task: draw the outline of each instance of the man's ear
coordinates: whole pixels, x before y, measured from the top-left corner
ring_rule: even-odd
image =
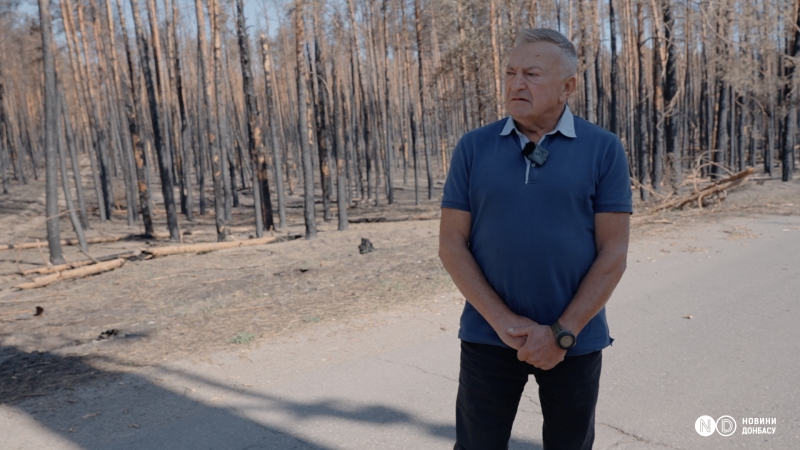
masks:
[[[562,92],[563,100],[566,101],[570,95],[574,92],[576,88],[577,80],[576,75],[571,75],[564,80],[562,86]]]

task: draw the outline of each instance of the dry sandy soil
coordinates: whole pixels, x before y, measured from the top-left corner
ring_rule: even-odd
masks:
[[[239,349],[296,333],[313,332],[312,325],[318,322],[349,322],[383,309],[412,310],[437,294],[457,292],[437,258],[438,220],[351,224],[348,231],[336,232],[336,223],[319,221],[320,236],[315,240],[293,239],[303,233],[299,196],[290,198],[290,226],[276,235],[284,239],[272,244],[198,254],[187,254],[128,262],[117,270],[88,278],[61,282],[44,288],[19,291],[12,287],[31,278],[19,275],[19,271],[46,265],[47,250],[0,250],[0,403],[13,404],[31,396],[47,395],[115,373],[188,357],[201,357],[214,351]],[[632,239],[659,239],[659,234],[677,232],[695,222],[717,221],[731,216],[800,215],[800,180],[787,183],[764,179],[747,181],[721,202],[712,201],[706,208],[645,214],[645,205],[637,205]],[[0,244],[45,239],[43,185],[31,184],[0,197]],[[349,210],[350,218],[371,217],[438,216],[438,200],[426,201],[414,207],[413,190],[398,190],[398,204],[388,207],[363,206]],[[97,257],[142,247],[168,245],[166,241],[132,239],[108,244],[90,245],[90,255]],[[116,212],[115,221],[100,224],[95,216],[88,236],[139,234],[143,229],[124,225],[124,212]],[[213,240],[213,217],[209,215],[180,223],[183,229],[205,232],[185,237],[186,242]],[[250,228],[251,205],[236,207],[232,225],[238,229]],[[377,251],[361,255],[358,248],[362,238],[370,239]],[[87,258],[74,247],[64,247],[68,262]],[[63,237],[73,237],[67,220],[62,220]],[[246,231],[231,236],[239,241],[251,237]],[[107,330],[116,330],[110,339],[99,339]],[[41,316],[32,316],[37,305],[45,309]],[[441,197],[441,182],[436,183],[435,198]],[[730,230],[732,239],[747,230]],[[162,213],[159,224],[165,230]]]

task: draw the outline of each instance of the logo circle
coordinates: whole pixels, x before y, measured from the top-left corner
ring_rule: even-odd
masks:
[[[725,437],[730,436],[736,431],[736,421],[730,416],[726,415],[719,417],[715,423],[716,430],[718,434]]]
[[[716,429],[716,421],[712,417],[705,415],[698,417],[695,423],[695,428],[697,433],[702,436],[705,437],[712,435]]]

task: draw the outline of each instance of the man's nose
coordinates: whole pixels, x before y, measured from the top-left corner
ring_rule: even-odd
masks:
[[[516,91],[521,90],[525,88],[524,77],[520,74],[518,73],[514,75],[510,86],[512,90]]]

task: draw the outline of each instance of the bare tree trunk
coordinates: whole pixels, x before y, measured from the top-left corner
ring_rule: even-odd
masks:
[[[422,133],[422,139],[417,140],[418,143],[422,142],[425,154],[428,195],[429,200],[433,199],[433,177],[432,173],[430,147],[428,146],[425,113],[424,90],[425,89],[423,69],[422,46],[422,25],[420,4],[420,0],[415,0],[414,5],[415,10],[416,36],[418,60],[419,105],[420,129]]]
[[[58,154],[61,178],[65,201],[69,216],[80,247],[82,251],[88,252],[88,247],[83,228],[74,205],[73,199],[70,188],[66,160],[67,147],[68,143],[65,135],[66,125],[66,120],[62,121],[62,117],[58,117],[57,123],[59,139]],[[63,93],[59,93],[59,102],[62,106],[65,102]],[[64,107],[60,107],[61,111],[65,111]],[[68,145],[74,146],[74,141]],[[62,123],[64,127],[62,130]]]
[[[191,153],[189,122],[187,117],[186,96],[184,85],[184,80],[182,74],[181,55],[178,42],[177,26],[180,19],[179,10],[176,0],[171,0],[172,17],[171,38],[174,47],[172,51],[174,58],[175,87],[176,92],[180,118],[180,154],[182,162],[181,167],[182,171],[179,176],[182,177],[182,207],[186,216],[187,220],[193,220],[193,206],[194,202],[191,178],[190,151]]]
[[[8,148],[9,146],[7,118],[4,96],[4,82],[3,63],[0,61],[0,177],[2,180],[2,194],[8,194],[10,190],[8,190],[10,183],[8,173],[10,163],[8,159]]]
[[[473,94],[468,85],[468,68],[469,64],[467,55],[468,45],[466,42],[466,32],[464,24],[463,0],[457,0],[457,19],[456,23],[458,28],[461,46],[460,52],[460,64],[459,71],[462,88],[462,93],[461,97],[463,110],[462,109],[465,132],[473,128],[473,115],[471,98]]]
[[[131,141],[133,154],[133,161],[137,182],[137,188],[143,223],[145,228],[145,235],[153,237],[154,231],[151,206],[152,201],[146,173],[147,169],[145,162],[145,150],[137,116],[141,101],[135,91],[134,72],[134,67],[129,43],[124,11],[121,0],[117,0],[117,4],[125,47],[131,85],[122,87],[125,109]],[[126,79],[122,76],[121,81]]]
[[[81,223],[81,230],[87,229],[88,217],[81,181],[81,176],[79,163],[77,153],[77,146],[65,99],[62,92],[60,95],[60,108],[64,123],[64,131],[66,135],[72,166],[73,176],[76,188],[76,193],[78,201],[78,213]]]
[[[669,183],[672,191],[676,191],[682,180],[681,153],[678,120],[677,93],[678,89],[677,76],[677,48],[674,41],[674,20],[669,0],[661,0],[663,18],[664,22],[664,40],[667,47],[667,56],[665,78],[665,123],[667,160],[669,164],[670,179]]]
[[[9,163],[8,156],[7,143],[4,132],[5,124],[0,122],[0,178],[2,182],[2,194],[8,194],[10,183],[8,172]]]
[[[407,87],[408,103],[408,110],[403,113],[408,115],[411,138],[411,145],[414,174],[414,183],[415,205],[419,205],[419,167],[418,148],[419,136],[416,105],[413,98],[412,92],[410,61],[409,52],[410,54],[410,46],[408,42],[408,32],[405,18],[406,16],[403,4],[401,1],[401,13],[402,17],[404,56],[404,68],[403,72],[404,78],[404,82]]]
[[[315,33],[316,28],[315,21],[312,14],[309,39],[309,61],[311,69],[312,102],[314,113],[314,130],[316,139],[322,195],[323,207],[323,220],[327,222],[332,219],[331,210],[331,187],[328,143],[328,121],[326,115],[326,96],[322,91],[326,86],[320,86],[319,80],[322,76],[317,67],[322,64],[320,51]]]
[[[308,138],[309,134],[307,89],[308,83],[308,73],[304,53],[305,35],[304,0],[296,0],[295,5],[295,22],[296,44],[295,52],[297,69],[298,113],[304,184],[304,205],[305,239],[316,239],[317,233],[315,219],[314,186],[313,169],[310,143]]]
[[[716,70],[716,87],[718,91],[717,96],[719,103],[716,109],[717,115],[716,143],[714,147],[713,162],[716,164],[711,167],[712,178],[716,179],[723,176],[726,164],[727,156],[730,140],[730,86],[724,77],[725,73],[721,70]],[[717,58],[724,58],[728,56],[727,45],[727,36],[729,36],[730,12],[728,11],[722,13],[717,24],[717,32],[719,36],[717,46]]]
[[[788,107],[788,114],[784,117],[783,132],[783,146],[781,154],[782,182],[790,181],[793,179],[794,157],[794,151],[798,116],[797,111],[798,106],[797,83],[794,76],[797,62],[793,64],[784,64],[784,71],[785,83],[783,91],[783,97]],[[794,19],[795,27],[791,32],[791,36],[788,42],[786,53],[792,60],[797,61],[798,56],[800,56],[800,0],[796,0],[794,8],[795,20]]]
[[[157,155],[160,175],[169,231],[171,240],[180,240],[177,218],[177,213],[175,205],[169,161],[162,130],[162,119],[156,95],[156,85],[151,69],[150,47],[143,32],[139,9],[138,0],[131,0],[135,30],[137,37],[141,65],[144,74],[156,151]]]
[[[340,97],[344,94],[341,92],[341,86],[337,81],[338,68],[334,67],[332,78],[333,96],[333,109],[334,127],[336,130],[336,138],[334,148],[334,156],[336,161],[337,185],[337,205],[338,227],[339,231],[348,229],[347,210],[348,204],[346,190],[347,181],[344,169],[344,163],[343,154],[345,150],[344,137],[344,129],[343,118],[345,111],[343,104]]]
[[[51,264],[56,265],[65,263],[62,253],[59,224],[58,199],[58,110],[58,99],[53,38],[50,9],[50,2],[46,0],[38,0],[42,45],[42,53],[44,69],[44,111],[45,115],[44,130],[44,143],[46,167],[46,201],[47,235]]]
[[[351,38],[354,45],[352,52],[351,67],[354,67],[354,75],[353,80],[356,100],[355,105],[358,112],[356,123],[360,128],[364,144],[364,150],[363,154],[366,158],[366,163],[367,177],[365,186],[361,170],[361,158],[362,153],[358,151],[358,145],[354,145],[357,158],[358,174],[358,181],[360,192],[362,198],[370,198],[369,167],[369,153],[370,143],[372,139],[372,133],[368,124],[367,104],[367,99],[365,94],[363,77],[361,71],[360,51],[361,45],[358,32],[356,28],[359,22],[356,21],[353,0],[347,0],[352,37]]]
[[[266,104],[267,119],[269,123],[272,146],[273,165],[274,169],[276,192],[278,204],[279,216],[279,228],[285,229],[287,225],[286,218],[285,196],[284,192],[282,168],[283,164],[282,152],[280,146],[277,125],[279,112],[275,110],[273,89],[274,77],[272,70],[272,57],[269,46],[269,42],[263,33],[261,39],[263,63],[264,67],[267,105]]]
[[[80,53],[76,31],[73,22],[71,0],[62,0],[62,17],[73,79],[71,85],[75,86],[79,109],[79,129],[83,138],[85,150],[89,156],[95,193],[98,203],[98,210],[101,222],[107,221],[106,205],[96,160],[97,155],[101,146],[101,137],[98,129],[95,125],[96,117],[90,111],[90,96],[86,82],[86,77],[82,69],[84,67],[80,60]],[[83,225],[88,229],[88,222]]]
[[[83,14],[84,6],[80,3],[77,8],[78,16],[78,27],[82,39],[77,43],[83,48],[85,72],[83,78],[89,98],[89,103],[91,107],[90,120],[90,125],[95,130],[97,137],[96,152],[104,204],[100,211],[105,213],[105,220],[111,220],[114,207],[114,195],[111,168],[107,151],[110,146],[107,130],[101,123],[98,101],[101,97],[95,92],[94,85],[95,76],[90,61],[87,34],[84,27],[85,22]]]
[[[587,1],[579,0],[579,4],[580,16],[581,42],[583,66],[584,102],[584,113],[588,122],[597,123],[594,81],[595,83],[594,66],[594,62],[590,60],[590,55],[594,55],[594,45],[591,44],[593,37],[591,33],[593,24],[591,12],[598,6]],[[585,10],[589,7],[589,11]]]
[[[246,31],[242,0],[237,0],[237,28],[239,40],[239,46],[242,69],[246,111],[247,119],[248,147],[253,166],[254,178],[253,192],[259,192],[260,203],[255,210],[262,216],[257,218],[256,222],[257,230],[259,225],[269,230],[274,228],[274,224],[268,180],[266,158],[260,148],[262,140],[255,94],[254,82],[250,60],[250,51],[249,38]]]
[[[225,228],[224,201],[222,178],[222,169],[217,124],[211,103],[212,93],[211,83],[207,76],[208,58],[208,51],[205,36],[205,17],[202,0],[195,0],[197,30],[198,38],[198,68],[200,101],[199,112],[202,118],[201,122],[205,127],[205,131],[201,136],[201,144],[204,151],[206,144],[210,155],[215,213],[215,222],[217,234],[217,240],[221,242],[225,241],[227,232]],[[205,196],[201,193],[201,204]],[[200,183],[201,192],[204,185]]]
[[[617,75],[618,67],[616,43],[616,19],[614,9],[613,0],[608,0],[609,10],[610,47],[611,55],[610,88],[609,86],[610,93],[609,122],[609,130],[613,133],[617,134],[619,130],[617,124]]]
[[[89,5],[94,13],[91,18],[92,30],[95,42],[98,69],[101,74],[111,75],[111,81],[104,83],[103,89],[105,100],[107,121],[111,139],[109,148],[110,152],[109,170],[112,174],[112,182],[117,173],[117,160],[128,162],[127,156],[131,151],[129,137],[120,133],[120,126],[121,120],[118,107],[119,96],[119,82],[116,65],[116,48],[109,49],[115,42],[114,35],[106,28],[109,22],[101,17],[101,12],[95,0],[90,0]],[[121,163],[126,202],[126,216],[129,227],[134,224],[135,199],[134,186],[129,165]],[[117,202],[112,196],[112,202],[118,210]],[[110,2],[107,2],[107,11],[110,7]]]
[[[643,1],[639,0],[636,5],[637,25],[637,40],[636,38],[638,61],[638,98],[636,120],[636,124],[638,131],[638,136],[636,148],[637,162],[638,180],[640,184],[640,198],[644,201],[648,201],[649,197],[649,191],[647,188],[650,178],[650,166],[649,162],[650,148],[648,141],[646,120],[648,116],[647,99],[648,97],[646,75],[645,76],[644,34]]]
[[[232,180],[228,171],[231,144],[227,121],[222,117],[225,110],[223,88],[225,84],[225,78],[222,59],[219,10],[218,0],[208,0],[209,15],[212,35],[213,69],[214,105],[220,149],[220,171],[224,193],[223,211],[225,220],[230,220],[233,200]],[[223,115],[227,117],[228,113]]]
[[[655,4],[655,0],[651,0],[652,8],[655,39],[653,45],[652,55],[653,61],[653,119],[653,137],[652,141],[653,149],[653,171],[652,186],[656,192],[661,192],[664,172],[664,143],[665,139],[664,132],[664,117],[663,68],[661,53],[662,40],[661,35],[661,24],[658,18],[659,10]]]
[[[496,119],[503,117],[504,105],[504,95],[501,87],[500,54],[498,40],[499,28],[498,23],[497,0],[490,0],[490,28],[492,48],[493,69],[494,77],[496,112]]]
[[[393,137],[391,132],[392,120],[391,116],[389,112],[391,108],[390,101],[390,83],[388,53],[389,55],[389,33],[387,23],[387,6],[388,0],[383,0],[381,6],[381,11],[383,38],[383,46],[384,52],[381,61],[383,65],[384,85],[384,98],[383,111],[382,115],[384,120],[384,145],[386,156],[384,159],[387,201],[390,205],[394,203],[394,156],[396,151]]]

